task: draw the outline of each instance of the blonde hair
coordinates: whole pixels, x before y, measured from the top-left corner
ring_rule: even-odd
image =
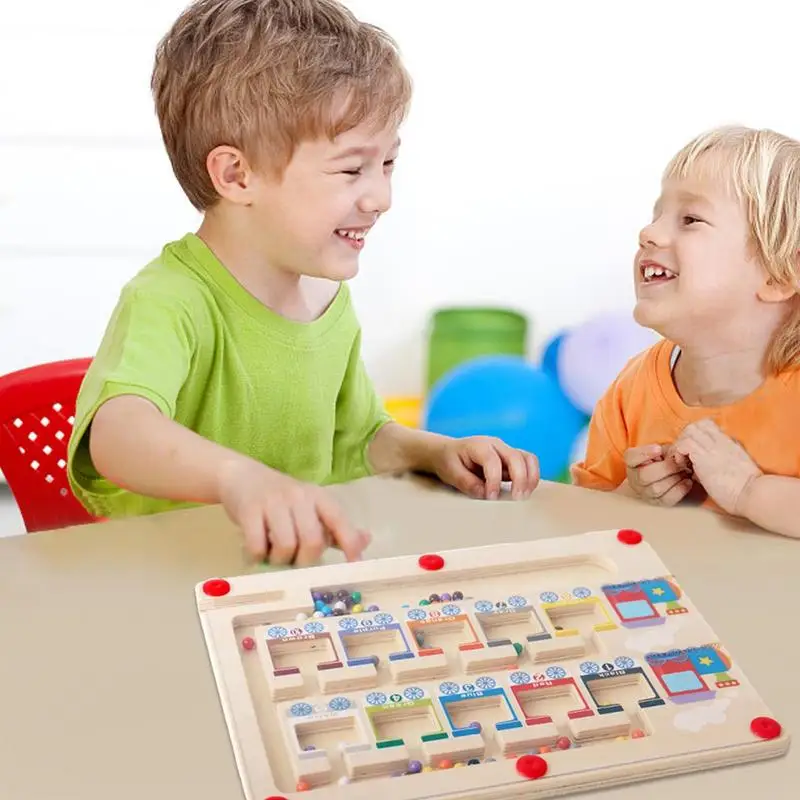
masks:
[[[402,124],[411,96],[411,80],[401,62],[394,40],[381,29],[361,21],[335,0],[199,0],[184,10],[157,48],[151,84],[163,139],[175,176],[194,207],[203,212],[219,200],[205,166],[208,153],[220,144],[240,148],[253,168],[265,167],[279,176],[301,141],[327,136],[331,138],[362,123],[379,125]]]
[[[756,129],[740,126],[723,126],[703,133],[691,141],[674,156],[664,171],[664,179],[685,177],[702,169],[716,169],[715,176],[724,178],[728,183],[728,188],[745,206],[749,224],[750,242],[756,256],[774,283],[793,290],[792,306],[784,323],[777,332],[766,355],[766,368],[775,374],[800,365],[800,264],[800,142],[768,129]]]

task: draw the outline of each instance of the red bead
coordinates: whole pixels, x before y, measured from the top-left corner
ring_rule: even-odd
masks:
[[[438,764],[438,769],[444,770],[453,768],[453,762],[448,759],[442,759]]]
[[[778,738],[781,734],[782,730],[782,726],[774,719],[767,717],[759,717],[752,720],[751,725],[751,732],[759,738],[767,740]]]
[[[556,745],[559,749],[564,750],[570,749],[571,745],[571,740],[567,737],[561,737],[557,739]]]
[[[307,782],[303,781],[299,781],[296,785],[296,791],[300,792],[305,791],[309,791],[311,787]]]
[[[629,545],[635,545],[640,543],[643,539],[642,534],[638,531],[631,529],[623,529],[618,532],[617,537],[620,542]]]
[[[443,568],[444,564],[444,560],[441,556],[434,554],[421,555],[418,562],[420,567],[425,570],[435,571]]]
[[[525,755],[517,759],[516,766],[517,772],[522,776],[528,779],[537,779],[542,777],[547,773],[548,767],[546,760],[540,756],[534,755]]]
[[[209,579],[203,585],[203,590],[205,594],[214,597],[220,597],[229,593],[231,589],[230,583],[226,580],[222,579]]]
[[[282,796],[269,796],[264,800],[286,800],[288,799]]]
[[[255,649],[256,645],[255,640],[251,637],[245,637],[242,641],[242,647],[246,650],[250,651]]]

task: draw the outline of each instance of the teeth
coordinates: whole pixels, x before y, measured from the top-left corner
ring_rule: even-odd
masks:
[[[656,277],[675,278],[676,274],[670,270],[657,266],[648,266],[644,268],[643,273],[645,280],[650,280]]]
[[[356,231],[340,229],[335,232],[340,235],[351,239],[358,240],[363,240],[366,235],[366,231]]]

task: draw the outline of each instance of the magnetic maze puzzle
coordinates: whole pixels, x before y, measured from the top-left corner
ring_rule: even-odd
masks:
[[[393,799],[544,797],[775,757],[787,752],[789,738],[708,624],[639,532],[610,530],[571,537],[209,580],[196,587],[197,607],[245,795],[250,800],[274,800],[311,792],[323,800],[372,800],[382,792]]]

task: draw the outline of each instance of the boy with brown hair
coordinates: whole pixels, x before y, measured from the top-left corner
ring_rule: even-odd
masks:
[[[747,519],[768,531],[800,538],[800,167],[800,142],[773,131],[731,126],[707,131],[686,144],[668,163],[651,222],[641,231],[634,266],[635,320],[661,334],[665,339],[630,361],[598,404],[592,418],[585,459],[573,467],[573,479],[580,486],[631,493],[657,505],[671,506],[698,494],[710,508]]]
[[[399,146],[398,130],[410,101],[411,83],[390,36],[359,20],[334,0],[200,0],[186,9],[159,45],[151,82],[163,138],[176,178],[204,219],[198,231],[172,243],[125,286],[79,396],[68,469],[74,493],[94,515],[109,517],[150,513],[193,503],[220,503],[242,531],[251,556],[277,564],[310,564],[333,542],[351,559],[360,558],[369,536],[352,528],[323,485],[378,473],[412,470],[428,472],[474,497],[497,497],[502,479],[512,481],[514,497],[527,497],[539,481],[536,458],[485,437],[456,440],[402,427],[388,419],[366,373],[360,354],[361,334],[346,282],[357,274],[359,254],[373,225],[390,207],[391,176]]]

